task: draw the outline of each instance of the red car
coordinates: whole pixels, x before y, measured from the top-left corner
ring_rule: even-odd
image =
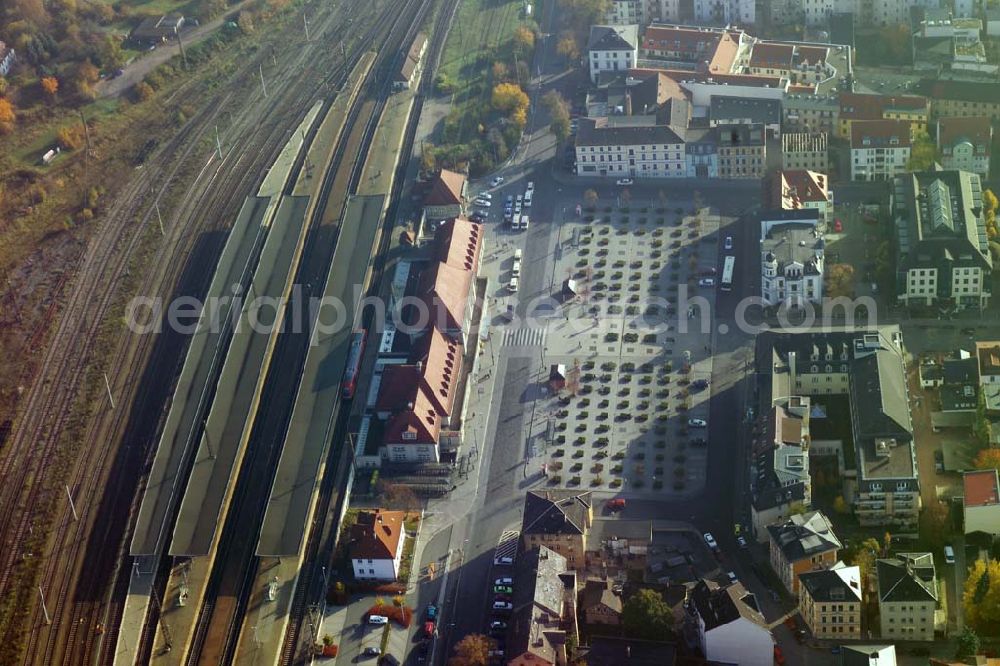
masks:
[[[781,648],[775,644],[774,649],[774,660],[776,664],[781,665],[785,663],[785,659],[782,652]]]
[[[620,511],[625,509],[626,505],[626,500],[621,498],[615,498],[607,501],[606,506],[609,510],[615,512]]]
[[[843,225],[841,220],[839,219],[835,219],[834,224],[834,232],[839,233],[843,231]]]
[[[423,628],[425,636],[429,638],[433,637],[435,630],[435,623],[431,621],[426,621]]]

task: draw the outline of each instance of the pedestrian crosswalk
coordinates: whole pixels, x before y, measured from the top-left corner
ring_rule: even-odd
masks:
[[[537,346],[544,345],[546,330],[544,327],[526,327],[526,328],[507,329],[504,334],[503,343],[506,346]]]

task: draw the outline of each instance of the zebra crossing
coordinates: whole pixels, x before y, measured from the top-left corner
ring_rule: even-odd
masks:
[[[527,328],[508,329],[504,333],[503,344],[508,347],[515,346],[539,346],[544,345],[546,330],[544,327],[531,327]]]

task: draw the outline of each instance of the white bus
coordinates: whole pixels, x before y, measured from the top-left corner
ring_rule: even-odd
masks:
[[[732,287],[733,276],[735,257],[731,255],[725,257],[721,281],[721,289],[724,291],[731,291]]]

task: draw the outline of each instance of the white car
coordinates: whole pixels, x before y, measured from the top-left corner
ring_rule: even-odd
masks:
[[[488,192],[481,192],[477,197],[477,198],[487,200],[492,200],[492,194]]]
[[[627,178],[617,179],[616,184],[620,186],[626,186],[633,185],[634,183],[633,179]]]
[[[702,278],[698,280],[698,285],[702,287],[711,287],[715,285],[714,278]]]
[[[385,625],[388,623],[388,619],[386,616],[378,615],[370,615],[367,623],[374,625]]]
[[[524,214],[521,218],[521,222],[520,227],[521,230],[527,230],[529,226],[529,216],[525,215]]]
[[[502,577],[495,580],[495,585],[512,585],[514,580],[510,577]]]
[[[726,236],[725,238],[724,245],[724,249],[728,250],[733,248],[733,240],[732,236]]]
[[[738,546],[742,549],[744,549],[748,548],[748,543],[745,538],[741,535],[737,537],[737,542]]]
[[[702,428],[707,427],[707,422],[702,419],[693,418],[689,418],[687,423],[689,427]]]
[[[512,293],[516,293],[518,289],[519,283],[519,277],[512,277],[508,284],[508,291]]]
[[[504,182],[504,177],[500,176],[495,176],[490,182],[490,183],[492,187],[497,187],[500,185]]]
[[[713,550],[718,548],[718,544],[711,533],[705,532],[703,537],[707,545]]]
[[[493,610],[509,611],[512,610],[512,604],[511,602],[496,600],[498,601],[494,601],[492,606]]]
[[[523,201],[523,195],[519,194],[517,194],[515,200],[515,204],[517,205],[521,205]]]
[[[735,573],[736,572],[730,571],[726,574],[730,584],[734,584],[738,582],[738,578]]]
[[[526,191],[529,193],[533,192],[534,188],[534,184],[532,180],[527,183]]]
[[[481,207],[487,207],[485,208],[491,207],[491,201],[484,199],[476,199],[474,202],[475,205]]]
[[[532,200],[532,191],[529,190],[525,195],[523,201],[523,207],[530,207]]]

